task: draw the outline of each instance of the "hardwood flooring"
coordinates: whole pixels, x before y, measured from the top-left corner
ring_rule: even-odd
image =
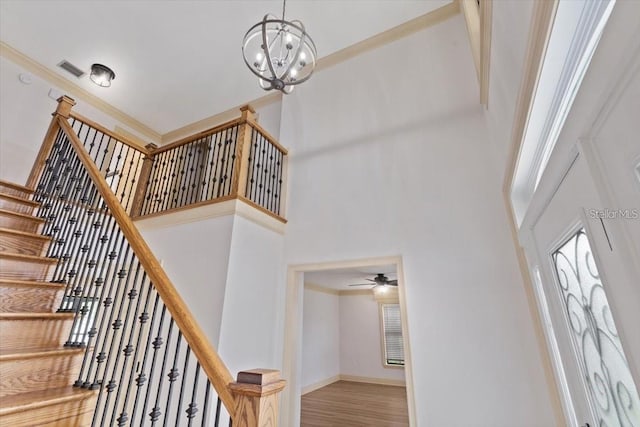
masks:
[[[327,427],[331,426],[340,427],[392,427],[409,426],[406,391],[405,387],[391,386],[343,381],[339,381],[302,396],[301,411],[301,427]]]

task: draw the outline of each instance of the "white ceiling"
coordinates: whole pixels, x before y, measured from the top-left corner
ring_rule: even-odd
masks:
[[[368,279],[372,279],[378,273],[383,273],[391,280],[397,280],[396,265],[385,265],[381,266],[348,268],[310,272],[304,273],[304,282],[331,289],[345,290],[364,289],[370,289],[364,286],[358,287],[347,286],[350,284],[358,284],[367,283]]]
[[[93,0],[89,1],[67,0],[1,0],[0,5],[0,39],[33,59],[72,81],[160,133],[164,133],[260,97],[264,94],[242,60],[241,44],[245,31],[269,12],[281,15],[282,2],[269,0],[214,0],[204,1],[182,0]],[[287,18],[302,20],[317,47],[320,58],[450,3],[443,0],[291,0],[287,4]],[[63,71],[55,65],[65,58],[85,71],[95,62],[106,64],[115,71],[116,77],[111,88],[98,88],[85,77],[79,80]]]

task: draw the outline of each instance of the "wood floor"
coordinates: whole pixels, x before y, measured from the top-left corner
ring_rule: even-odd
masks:
[[[301,411],[301,427],[335,426],[346,427],[350,426],[385,427],[409,426],[406,392],[406,388],[402,387],[360,383],[344,381],[339,381],[302,396]]]

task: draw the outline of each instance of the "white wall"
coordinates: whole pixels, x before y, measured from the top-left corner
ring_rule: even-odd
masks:
[[[280,142],[291,149],[285,264],[299,264],[395,255],[403,256],[409,335],[411,341],[418,426],[552,426],[554,422],[540,357],[501,198],[501,174],[496,169],[482,108],[478,103],[478,86],[463,20],[457,17],[322,71],[284,99]]]
[[[340,295],[340,371],[341,375],[347,375],[378,379],[386,379],[404,381],[406,376],[403,368],[392,367],[384,367],[382,357],[382,340],[379,304],[372,295]]]
[[[236,215],[234,219],[231,245],[219,345],[219,353],[233,374],[241,370],[257,368],[276,368],[281,366],[282,344],[282,333],[277,327],[280,314],[278,301],[283,297],[278,292],[278,285],[285,282],[282,263],[283,236],[275,232]]]
[[[227,279],[233,224],[233,215],[159,228],[142,228],[141,233],[154,254],[162,263],[164,269],[214,347],[218,347]]]
[[[303,300],[303,337],[302,360],[302,387],[306,387],[337,376],[341,373],[340,368],[340,326],[341,322],[340,315],[340,297],[336,294],[330,294],[305,288]]]
[[[36,156],[51,120],[51,115],[55,110],[58,104],[55,100],[48,97],[49,89],[54,88],[60,93],[64,93],[52,84],[32,74],[32,84],[28,85],[21,84],[18,78],[19,74],[27,71],[3,57],[0,57],[0,178],[10,181],[24,184],[30,172]],[[136,135],[135,131],[81,100],[76,100],[77,104],[74,110],[110,129],[114,129],[116,125]]]

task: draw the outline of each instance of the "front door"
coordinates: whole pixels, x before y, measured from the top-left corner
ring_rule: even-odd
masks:
[[[538,298],[547,320],[547,333],[565,403],[565,409],[570,422],[578,426],[603,427],[640,427],[640,398],[638,394],[638,342],[640,338],[640,279],[636,277],[619,252],[625,250],[614,239],[605,219],[607,214],[601,204],[586,162],[582,155],[577,154],[553,193],[547,190],[546,206],[540,209],[536,220],[527,219],[531,238],[525,249],[530,266],[536,277]]]

